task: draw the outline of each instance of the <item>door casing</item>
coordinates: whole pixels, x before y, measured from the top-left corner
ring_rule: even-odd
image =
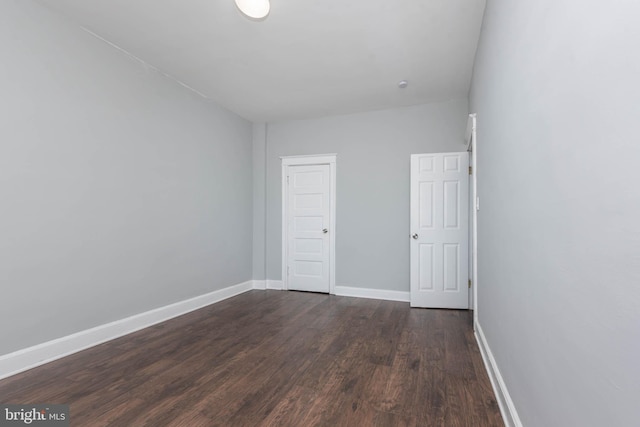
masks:
[[[472,292],[473,324],[475,331],[478,320],[478,259],[478,245],[477,241],[478,237],[478,222],[479,200],[477,182],[477,133],[476,129],[477,123],[477,117],[475,113],[471,113],[468,118],[467,135],[466,137],[472,170],[470,186],[471,199],[471,203],[469,207],[470,211],[471,250],[470,251],[471,264]]]

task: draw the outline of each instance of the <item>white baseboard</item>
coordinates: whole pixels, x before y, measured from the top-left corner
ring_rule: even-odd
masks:
[[[335,286],[335,295],[340,296],[354,297],[363,298],[395,301],[406,302],[410,302],[410,293],[408,292],[375,289],[343,286]],[[265,280],[265,288],[260,288],[259,285],[254,285],[254,289],[284,290],[284,284],[282,280]],[[254,283],[260,282],[262,281],[254,281]]]
[[[401,291],[385,290],[342,286],[335,286],[335,295],[342,296],[376,299],[396,301],[406,302],[410,302],[410,293]]]
[[[252,285],[253,289],[261,290],[265,290],[266,288],[266,280],[252,280]]]
[[[284,284],[282,280],[266,280],[266,289],[279,290],[283,290],[284,288]]]
[[[105,324],[7,354],[0,356],[0,379],[5,378],[97,345],[181,315],[240,294],[253,289],[253,280],[242,283],[211,292],[206,294],[158,308],[126,318]]]
[[[522,424],[504,381],[479,323],[475,323],[475,334],[487,372],[489,376],[504,422],[507,427],[522,427]]]

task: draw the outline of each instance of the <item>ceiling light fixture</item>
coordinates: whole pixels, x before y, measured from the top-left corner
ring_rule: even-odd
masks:
[[[236,5],[241,12],[249,18],[253,19],[258,20],[265,18],[269,14],[270,8],[270,0],[235,0]]]

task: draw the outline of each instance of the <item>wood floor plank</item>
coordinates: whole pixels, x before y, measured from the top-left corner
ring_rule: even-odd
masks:
[[[420,360],[418,355],[411,351],[411,333],[405,330],[401,333],[396,353],[391,366],[386,369],[380,379],[373,377],[369,388],[374,391],[369,393],[370,398],[377,410],[397,414],[413,414],[413,410],[415,403],[415,397],[417,393],[418,372]],[[379,380],[384,381],[384,384],[377,384]],[[376,374],[380,375],[382,371],[377,370]]]
[[[288,393],[283,396],[278,403],[259,425],[264,427],[285,426],[293,426],[305,419],[311,408],[315,406],[318,392],[314,390],[298,386],[293,386]]]
[[[341,297],[300,292],[252,291],[0,381],[0,403],[70,403],[72,426],[396,426],[501,426],[503,422],[471,328],[471,313],[466,311],[411,309],[406,303]]]
[[[444,367],[445,361],[445,325],[442,321],[443,310],[412,311],[410,317],[412,330],[418,330],[416,347],[420,357],[420,363],[418,371],[419,377],[416,396],[414,402],[416,415],[419,420],[428,420],[431,426],[444,426],[444,413],[446,406],[446,395],[447,379]]]

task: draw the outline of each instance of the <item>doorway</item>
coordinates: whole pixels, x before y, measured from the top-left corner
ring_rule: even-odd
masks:
[[[335,254],[336,154],[328,155],[296,156],[282,157],[282,276],[284,289],[328,293],[335,294]]]

